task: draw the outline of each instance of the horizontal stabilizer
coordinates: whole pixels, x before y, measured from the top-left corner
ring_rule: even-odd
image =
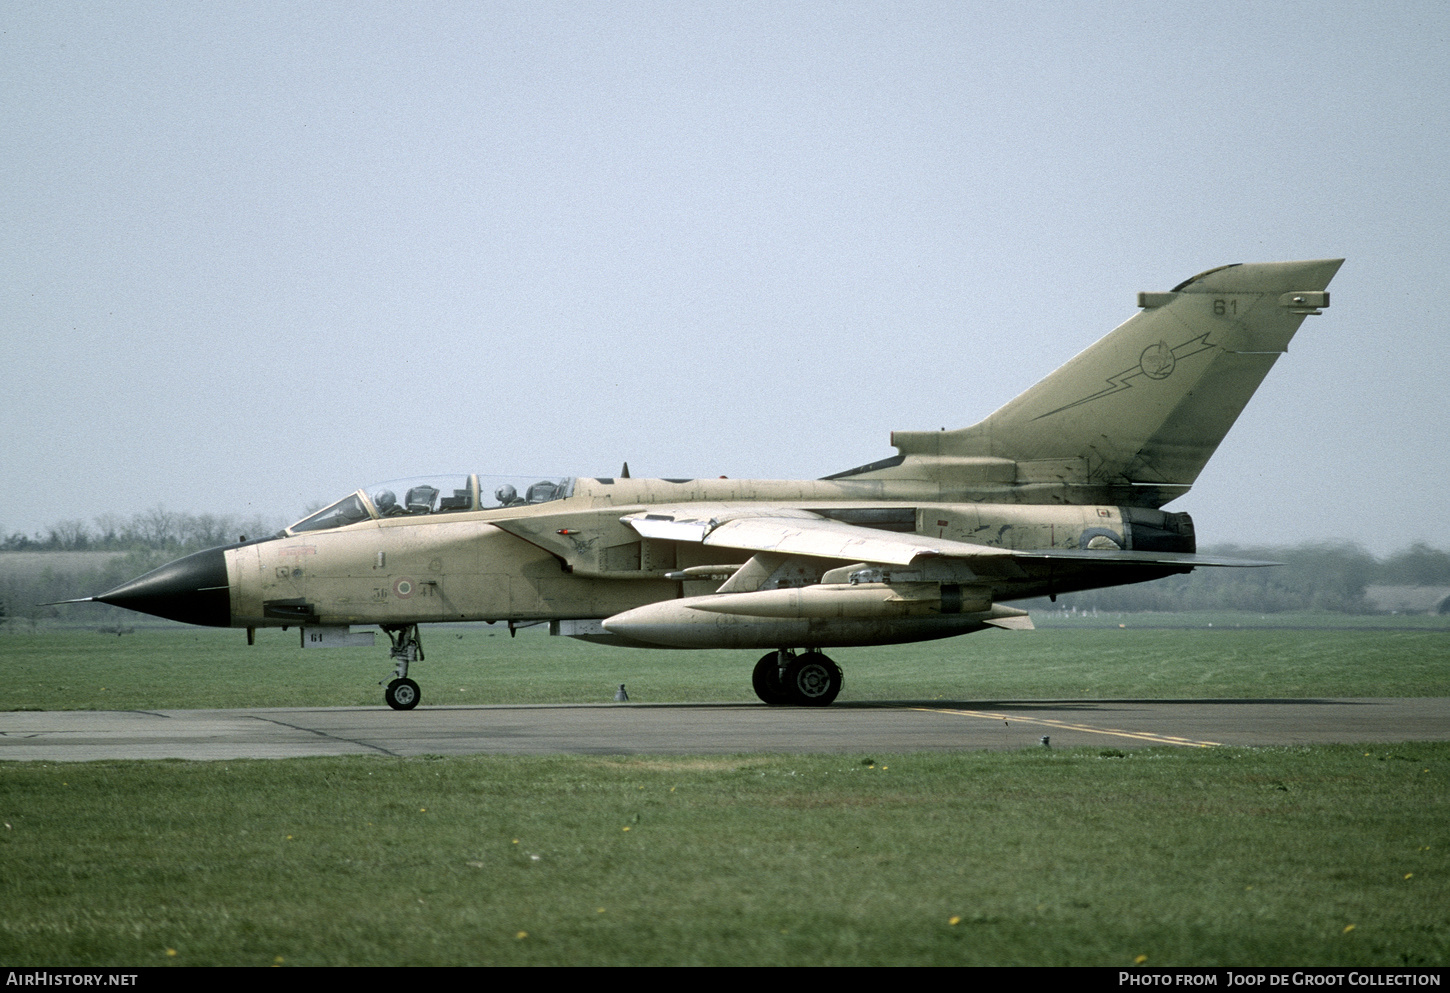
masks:
[[[1255,568],[1279,566],[1280,562],[1240,559],[1191,553],[1162,552],[1127,550],[1035,549],[1031,550],[1015,550],[1010,554],[1019,559],[1054,560],[1104,564],[1147,565],[1163,565],[1193,567],[1222,567]]]
[[[984,624],[1006,630],[1035,630],[1035,626],[1030,617],[1025,611],[1020,614],[983,619]]]

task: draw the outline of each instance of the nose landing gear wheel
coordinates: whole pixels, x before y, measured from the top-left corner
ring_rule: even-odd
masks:
[[[385,700],[390,707],[396,710],[410,710],[417,706],[421,696],[419,687],[413,680],[406,678],[399,678],[391,681],[385,691]]]
[[[802,706],[826,706],[833,702],[843,686],[843,675],[840,669],[831,659],[819,652],[807,652],[790,660],[786,666],[783,680],[784,690],[790,703]]]

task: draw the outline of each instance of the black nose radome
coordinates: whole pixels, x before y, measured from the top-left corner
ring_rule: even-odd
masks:
[[[231,618],[229,589],[224,550],[213,548],[180,558],[95,598],[98,601],[136,611],[197,625],[229,626]]]

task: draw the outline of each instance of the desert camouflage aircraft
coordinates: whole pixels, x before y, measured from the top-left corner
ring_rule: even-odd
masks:
[[[827,705],[842,688],[842,672],[821,649],[938,639],[991,628],[1031,628],[1027,612],[1004,605],[1014,600],[1151,580],[1205,566],[1264,564],[1197,556],[1191,517],[1160,509],[1189,488],[1305,317],[1329,305],[1327,286],[1343,259],[1223,266],[1190,278],[1168,292],[1138,294],[1139,313],[978,424],[957,430],[893,432],[896,455],[816,480],[642,479],[592,477],[509,480],[468,474],[399,480],[360,489],[271,537],[197,552],[90,599],[195,624],[245,628],[298,626],[303,646],[371,645],[374,635],[350,627],[376,624],[390,637],[393,669],[384,698],[395,709],[412,709],[421,697],[409,666],[423,658],[419,625],[450,620],[549,624],[551,633],[628,647],[769,649],[754,668],[753,689],[768,704]]]

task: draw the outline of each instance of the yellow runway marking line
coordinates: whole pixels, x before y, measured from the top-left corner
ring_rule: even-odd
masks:
[[[1165,744],[1189,747],[1218,747],[1221,743],[1119,729],[1101,728],[1051,719],[1025,717],[1021,715],[938,708],[917,707],[913,710],[1004,721],[1008,723],[1015,722],[1102,735],[1114,736]]]

